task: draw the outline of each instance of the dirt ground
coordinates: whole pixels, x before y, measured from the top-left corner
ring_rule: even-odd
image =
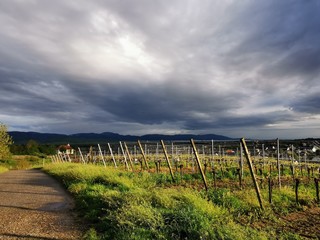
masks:
[[[59,239],[81,239],[83,234],[83,228],[80,223],[75,220],[75,216],[72,210],[73,206],[72,198],[68,194],[54,179],[39,170],[16,170],[0,174],[0,239],[42,239],[46,240]]]
[[[320,207],[312,207],[304,211],[300,211],[294,212],[284,216],[279,216],[278,221],[263,220],[253,223],[251,226],[259,230],[262,229],[266,229],[270,228],[274,230],[280,234],[284,232],[297,234],[304,239],[316,239],[320,240]]]
[[[307,211],[303,211],[292,213],[284,217],[281,217],[284,223],[283,229],[296,233],[303,237],[307,238],[316,239],[320,239],[320,208],[318,207],[314,207],[316,208],[312,208],[305,210]]]

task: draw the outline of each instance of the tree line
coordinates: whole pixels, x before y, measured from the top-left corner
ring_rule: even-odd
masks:
[[[52,144],[40,144],[36,141],[31,139],[25,144],[14,144],[12,137],[8,134],[8,130],[6,125],[0,122],[0,159],[6,159],[10,158],[11,154],[18,155],[36,155],[40,156],[49,155],[55,154],[56,150],[56,146]]]
[[[14,144],[10,145],[10,151],[12,154],[19,155],[51,155],[56,153],[56,146],[51,144],[40,144],[36,141],[31,139],[25,144]]]

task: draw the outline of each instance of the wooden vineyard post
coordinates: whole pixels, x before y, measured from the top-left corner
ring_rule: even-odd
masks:
[[[157,141],[156,146],[156,162],[155,160],[157,168],[157,172],[160,173],[161,171],[161,160],[159,158],[159,144]]]
[[[291,163],[290,168],[293,180],[295,179],[294,167]]]
[[[268,179],[268,186],[269,198],[269,202],[271,205],[272,201],[272,181],[271,174]]]
[[[277,138],[277,163],[278,175],[278,179],[279,189],[281,189],[281,176],[280,161],[280,147],[279,138]]]
[[[296,203],[298,204],[299,203],[298,192],[298,190],[300,181],[297,177],[297,179],[295,179],[295,191]]]
[[[239,168],[237,168],[237,171],[239,179],[239,188],[242,189],[242,182],[241,169]]]
[[[65,162],[63,157],[63,153],[59,153],[58,156],[61,163],[64,163]],[[309,169],[309,168],[308,167],[308,169]]]
[[[98,143],[99,154],[102,159],[103,163],[104,163],[104,167],[106,167],[106,163],[103,155],[101,149],[100,145]]]
[[[265,148],[263,143],[262,145],[262,159],[263,165],[263,169],[264,171],[265,163],[265,149],[264,151]]]
[[[92,164],[93,158],[93,151],[92,146],[90,146],[89,151],[88,158],[88,162],[91,162]]]
[[[124,144],[125,150],[129,159],[130,165],[132,169],[133,172],[134,169],[131,156],[126,143],[124,141]]]
[[[60,153],[58,153],[57,156],[59,160],[59,162],[62,162],[60,163],[64,162],[62,158]]]
[[[163,150],[168,166],[171,176],[173,181],[175,181],[173,173],[170,162],[167,152],[166,148],[164,144],[163,140],[161,140],[161,143]]]
[[[210,166],[214,168],[215,167],[214,162],[214,142],[215,141],[211,140],[211,147],[212,161],[212,166]]]
[[[112,148],[111,147],[109,143],[107,143],[110,153],[111,156],[113,160],[115,167],[116,169],[117,167],[117,166],[115,158],[113,154]]]
[[[84,165],[85,163],[85,161],[81,150],[79,146],[78,148],[82,162],[83,162]]]
[[[129,167],[127,162],[126,155],[123,148],[122,143],[120,140],[119,144],[120,142],[120,147],[123,155],[124,157],[125,165],[127,170],[129,170]]]
[[[69,162],[72,162],[70,157],[69,153],[66,153],[67,157]]]
[[[253,168],[251,158],[250,160],[250,155],[246,144],[244,138],[242,138],[241,141],[244,151],[245,155],[246,156],[250,171],[255,188],[257,196],[261,209],[264,209],[262,202],[260,190],[257,182]]]
[[[206,191],[208,191],[208,187],[207,183],[206,178],[202,169],[201,163],[199,158],[197,150],[193,139],[190,140],[190,141],[193,148],[193,149],[195,156],[198,166],[199,169],[204,183]]]
[[[241,141],[240,143],[240,147],[239,145],[240,149],[240,163],[239,161],[240,166],[240,170],[241,180],[243,177],[244,170],[243,167],[243,148],[241,144]]]
[[[147,161],[144,151],[140,142],[140,140],[137,141],[141,152],[144,160],[144,162],[146,166],[147,170],[149,170],[148,162]]]
[[[216,181],[216,170],[213,166],[212,170],[214,185],[215,190],[217,188]]]
[[[292,144],[291,146],[292,151],[291,154],[292,152],[291,156],[292,160],[291,158],[292,170],[292,174],[294,178],[295,174],[294,161],[294,147]]]
[[[183,164],[180,164],[179,166],[180,172],[180,176],[182,180],[183,173],[183,169],[182,171],[183,167]]]
[[[319,190],[319,179],[315,178],[314,179],[316,191],[316,199],[317,203],[320,203]]]

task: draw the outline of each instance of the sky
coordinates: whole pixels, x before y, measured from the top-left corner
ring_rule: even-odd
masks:
[[[152,134],[220,134],[232,137],[258,138],[262,139],[320,137],[320,0],[271,0],[267,1],[247,0],[240,1],[236,0],[169,0],[90,0],[0,0],[0,121],[8,126],[9,131],[30,131],[67,134],[90,132],[112,132],[135,135]]]

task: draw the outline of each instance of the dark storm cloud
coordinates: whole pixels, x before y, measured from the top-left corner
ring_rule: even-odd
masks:
[[[306,96],[298,100],[300,101],[293,103],[292,107],[294,111],[312,114],[319,114],[320,112],[319,103],[320,105],[320,92],[317,92],[317,93]]]
[[[229,96],[225,96],[221,93],[208,91],[202,88],[199,83],[195,82],[188,86],[182,87],[178,84],[173,82],[171,83],[162,85],[152,84],[148,84],[148,86],[143,86],[127,85],[120,89],[117,83],[113,84],[104,83],[97,86],[89,85],[85,83],[75,86],[71,86],[75,95],[91,105],[96,106],[101,110],[112,114],[114,118],[123,121],[140,123],[145,124],[160,124],[164,122],[187,122],[199,118],[214,119],[216,114],[221,115],[221,112],[239,107],[237,101],[242,97],[236,94]],[[106,121],[103,117],[99,121]]]
[[[29,1],[1,1],[0,6],[0,23],[2,27],[0,34],[0,120],[19,129],[25,129],[18,117],[23,115],[30,127],[42,125],[41,131],[68,132],[91,131],[118,131],[122,133],[183,130],[195,132],[204,130],[214,132],[220,129],[249,129],[296,122],[300,128],[307,117],[318,118],[317,108],[320,71],[320,14],[320,3],[314,0],[308,1],[287,0],[283,1],[230,1],[226,2],[210,1],[149,1]],[[316,120],[307,124],[318,125]]]

